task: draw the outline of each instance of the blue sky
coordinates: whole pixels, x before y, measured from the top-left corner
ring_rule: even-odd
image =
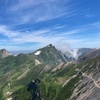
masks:
[[[35,50],[51,43],[57,47],[61,49],[74,48],[88,47],[93,48],[100,48],[100,0],[0,0],[0,49],[4,48],[11,51],[16,50]]]

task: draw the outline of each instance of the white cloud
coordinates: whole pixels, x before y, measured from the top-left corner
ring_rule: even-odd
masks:
[[[50,20],[61,17],[65,15],[67,16],[65,17],[69,17],[74,15],[76,11],[74,9],[73,5],[71,3],[72,0],[18,0],[18,2],[10,7],[8,8],[7,13],[14,15],[17,15],[12,17],[12,18],[16,25],[17,24],[22,24],[26,23],[33,22],[33,23],[38,22]]]
[[[76,29],[74,30],[68,31],[66,32],[62,32],[64,33],[60,35],[63,36],[75,34],[79,33],[81,30],[82,29]]]
[[[0,34],[1,34],[8,37],[14,37],[18,35],[16,34],[20,34],[18,32],[14,32],[8,29],[7,26],[3,25],[0,25]]]
[[[44,46],[50,44],[50,43],[55,44],[60,43],[58,42],[66,41],[66,43],[69,43],[77,41],[75,40],[69,39],[68,36],[72,34],[75,34],[80,31],[78,29],[74,30],[73,30],[66,32],[61,33],[61,31],[59,34],[59,29],[64,27],[58,26],[60,27],[56,26],[55,27],[51,29],[49,28],[47,29],[37,30],[30,32],[22,32],[14,31],[10,29],[6,26],[5,25],[1,25],[0,28],[0,33],[2,36],[6,36],[6,40],[5,38],[1,38],[0,43],[1,43],[0,45],[6,44],[5,45],[10,48],[13,44],[14,48],[21,44],[30,43],[38,43],[38,46],[41,46],[39,47]],[[18,44],[17,45],[17,46],[14,45]],[[21,46],[20,48],[22,48]]]
[[[95,22],[97,23],[94,23],[91,25],[100,29],[100,22]]]
[[[73,48],[80,47],[93,47],[91,46],[97,47],[97,46],[99,47],[100,40],[99,39],[100,37],[99,32],[100,34],[99,30],[97,33],[92,33],[95,34],[95,38],[94,35],[90,34],[91,35],[88,35],[92,37],[86,37],[80,36],[83,31],[84,27],[80,28],[81,29],[77,29],[66,31],[60,32],[60,30],[62,30],[66,28],[65,26],[57,25],[55,27],[38,30],[36,30],[29,32],[30,31],[23,32],[15,31],[10,29],[6,26],[4,25],[0,25],[0,35],[2,36],[6,36],[6,40],[5,38],[1,38],[0,41],[0,45],[2,48],[7,47],[8,49],[12,49],[14,48],[20,50],[24,50],[26,48],[27,50],[32,49],[36,49],[47,45],[51,43],[55,45],[59,48],[65,49],[69,47],[75,47]],[[28,43],[32,45],[27,45],[26,46],[24,45]],[[38,45],[34,45],[35,42]],[[89,28],[91,26],[90,24]],[[33,47],[32,44],[32,42],[33,43]],[[2,45],[6,44],[5,45],[5,46]],[[85,27],[87,28],[86,25]],[[84,31],[87,32],[89,31]],[[97,38],[96,36],[97,34]],[[94,38],[92,38],[93,36]],[[21,45],[23,46],[20,46]]]

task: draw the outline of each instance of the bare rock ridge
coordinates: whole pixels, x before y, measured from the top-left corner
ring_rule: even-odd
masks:
[[[9,56],[10,54],[11,56],[10,52],[9,52],[5,49],[1,49],[0,52],[0,58],[4,58]]]
[[[77,61],[79,63],[83,62],[95,57],[100,56],[100,49],[93,49],[93,50],[79,57]]]

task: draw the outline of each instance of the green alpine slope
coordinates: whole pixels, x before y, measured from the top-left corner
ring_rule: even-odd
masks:
[[[71,62],[71,60],[66,57],[62,52],[58,51],[55,47],[50,44],[51,45],[49,45],[34,52],[29,54],[20,54],[16,56],[12,55],[10,55],[1,59],[0,60],[0,100],[92,100],[93,98],[97,98],[94,100],[99,100],[100,98],[99,94],[100,90],[99,91],[100,82],[100,78],[99,80],[100,74],[100,56],[98,55],[94,57],[88,59],[81,63]]]

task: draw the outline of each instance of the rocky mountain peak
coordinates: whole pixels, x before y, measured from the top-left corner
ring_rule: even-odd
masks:
[[[54,45],[50,44],[46,47],[54,47],[52,46]]]
[[[9,52],[5,49],[1,49],[0,52],[0,58],[4,58],[12,54],[9,53],[11,52]]]

